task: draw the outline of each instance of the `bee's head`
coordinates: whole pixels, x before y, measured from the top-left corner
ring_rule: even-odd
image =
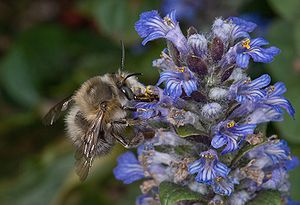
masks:
[[[117,83],[117,86],[122,92],[126,97],[128,100],[132,100],[134,98],[134,94],[130,87],[128,85],[128,79],[134,76],[142,75],[142,73],[136,73],[126,74],[122,73],[119,75],[120,77]]]

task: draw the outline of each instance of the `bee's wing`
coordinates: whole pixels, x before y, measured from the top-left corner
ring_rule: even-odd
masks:
[[[43,120],[43,124],[47,125],[51,125],[56,121],[58,120],[61,115],[61,112],[65,111],[73,104],[73,100],[71,95],[60,102],[50,109],[48,113],[44,116]]]
[[[92,165],[95,155],[95,148],[97,144],[100,131],[102,128],[103,112],[101,111],[100,110],[96,118],[90,125],[83,139],[84,139],[82,146],[77,149],[75,155],[76,162],[75,164],[76,170],[75,170],[81,181],[84,181],[88,175],[90,168]]]

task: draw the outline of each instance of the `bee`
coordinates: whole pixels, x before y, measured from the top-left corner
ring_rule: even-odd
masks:
[[[79,89],[74,94],[57,104],[46,114],[43,120],[44,124],[51,125],[58,119],[63,111],[70,109],[65,119],[67,131],[69,137],[73,143],[75,148],[75,170],[81,181],[86,179],[95,157],[102,156],[110,152],[116,141],[127,148],[136,146],[143,141],[144,137],[142,132],[135,133],[135,135],[130,142],[123,136],[126,129],[131,126],[141,123],[139,120],[128,118],[128,112],[137,111],[136,108],[127,106],[128,102],[134,99],[149,100],[142,96],[136,96],[132,90],[135,87],[144,87],[137,80],[135,76],[140,75],[140,73],[135,73],[129,74],[123,71],[124,65],[124,59],[125,55],[123,42],[122,44],[122,50],[121,67],[117,73],[113,74],[106,74],[102,76],[95,76],[83,83]]]

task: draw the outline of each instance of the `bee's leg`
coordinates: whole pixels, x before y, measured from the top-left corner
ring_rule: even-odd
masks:
[[[120,107],[124,110],[136,112],[137,110],[137,108],[133,107],[125,106]]]
[[[144,112],[150,110],[148,109],[142,108],[138,108],[126,106],[125,106],[120,107],[124,110],[135,112]]]
[[[116,140],[122,145],[126,148],[129,148],[130,146],[125,140],[122,136],[118,135],[120,136],[116,135],[113,135]]]
[[[139,119],[119,119],[121,120],[117,120],[110,123],[113,124],[115,124],[113,125],[119,124],[127,126],[131,126],[140,125],[143,121]]]

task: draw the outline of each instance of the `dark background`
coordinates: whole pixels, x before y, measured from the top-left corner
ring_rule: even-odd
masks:
[[[158,9],[163,15],[172,8],[177,9],[183,31],[191,25],[206,33],[215,17],[240,16],[256,22],[259,26],[254,35],[264,36],[273,44],[283,51],[272,64],[251,64],[249,71],[253,77],[263,73],[270,73],[274,81],[284,81],[288,89],[287,96],[296,108],[296,121],[287,116],[284,122],[271,124],[268,129],[269,134],[277,133],[280,137],[286,139],[295,154],[300,156],[300,11],[300,0],[245,0],[241,1],[185,0],[86,0],[82,1],[52,0],[24,0],[0,1],[0,164],[0,205],[37,205],[41,204],[62,205],[85,205],[134,204],[135,197],[140,194],[138,182],[128,186],[114,179],[112,170],[116,163],[116,158],[123,150],[119,145],[107,156],[96,160],[88,180],[81,184],[73,171],[73,147],[65,136],[63,120],[59,120],[53,127],[44,127],[41,123],[41,118],[53,104],[69,95],[90,77],[116,71],[120,61],[120,49],[119,40],[124,40],[126,47],[126,70],[144,72],[140,80],[146,84],[156,84],[159,73],[151,66],[153,59],[158,58],[164,44],[161,40],[149,43],[145,48],[140,45],[141,40],[134,30],[134,24],[142,11]],[[300,168],[291,172],[290,179],[292,183],[292,197],[300,201]]]

